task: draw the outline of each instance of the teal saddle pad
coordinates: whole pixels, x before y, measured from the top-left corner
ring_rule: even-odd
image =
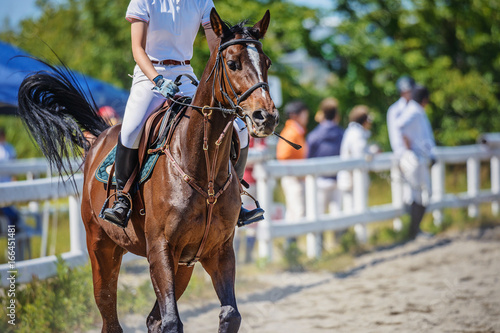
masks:
[[[116,152],[116,145],[112,149],[100,164],[95,173],[96,179],[101,182],[107,184],[111,167],[115,160]],[[152,154],[148,154],[144,164],[139,174],[139,184],[145,182],[150,176],[159,157],[161,153],[159,150],[157,153]],[[165,143],[166,137],[162,142],[155,145],[154,149],[161,147]],[[113,174],[112,185],[116,185],[116,180]]]

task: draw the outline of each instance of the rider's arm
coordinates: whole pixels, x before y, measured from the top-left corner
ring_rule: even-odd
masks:
[[[218,45],[218,39],[211,26],[210,22],[207,23],[203,25],[203,26],[205,33],[205,34],[210,51],[212,53],[217,49]]]
[[[131,40],[132,50],[133,56],[135,61],[142,71],[152,82],[155,77],[159,75],[150,60],[145,51],[146,43],[147,31],[148,23],[140,20],[133,19],[131,23]]]

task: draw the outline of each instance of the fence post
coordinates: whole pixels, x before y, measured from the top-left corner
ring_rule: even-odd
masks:
[[[368,177],[367,168],[361,169],[353,169],[353,193],[354,213],[361,214],[365,212],[368,206]],[[366,243],[367,239],[367,235],[366,226],[363,224],[356,224],[354,228],[356,235],[357,239],[362,243]]]
[[[269,178],[265,169],[264,164],[259,163],[254,165],[254,175],[257,181],[257,198],[261,206],[266,212],[265,219],[259,222],[257,229],[258,251],[258,258],[265,258],[269,261],[272,261],[272,255],[273,257],[272,249],[271,220],[273,197],[273,192],[276,182],[274,178]]]
[[[500,156],[492,156],[491,161],[490,167],[491,171],[491,189],[492,193],[498,197],[500,194]],[[492,201],[491,210],[492,208],[492,213],[493,215],[497,215],[499,214],[500,206],[500,201],[496,200],[498,201]]]
[[[87,251],[86,246],[86,234],[83,223],[81,217],[81,203],[79,198],[75,196],[69,196],[69,213],[70,235],[70,252],[77,253],[84,253]]]
[[[476,158],[472,157],[467,159],[467,192],[469,197],[473,198],[477,196],[479,192],[480,182],[479,177],[480,179],[480,161]],[[468,207],[468,213],[469,217],[474,218],[478,216],[478,204],[470,204]]]
[[[438,161],[431,167],[431,183],[432,193],[431,200],[434,202],[441,202],[444,196],[445,190],[445,165],[443,161]],[[443,219],[443,214],[442,209],[435,209],[432,213],[434,221],[434,226],[441,226]]]
[[[43,207],[42,224],[41,246],[41,257],[43,257],[47,256],[48,239],[50,212],[50,201],[46,200]],[[51,171],[49,166],[47,166],[47,178],[51,179],[52,177]]]
[[[312,175],[307,175],[305,178],[305,188],[306,210],[306,215],[308,222],[314,222],[318,220],[318,212],[317,189],[317,180],[316,176]],[[322,233],[308,233],[306,237],[306,243],[307,248],[306,253],[308,258],[318,258],[321,256],[322,244]]]
[[[393,157],[390,173],[391,185],[392,203],[395,208],[401,208],[404,206],[403,197],[403,182],[401,172],[399,168],[399,162]],[[402,220],[398,217],[393,220],[393,228],[397,231],[402,230]]]
[[[47,256],[48,238],[50,214],[50,203],[49,201],[45,201],[43,206],[42,223],[41,247],[41,255],[39,256],[43,257]]]

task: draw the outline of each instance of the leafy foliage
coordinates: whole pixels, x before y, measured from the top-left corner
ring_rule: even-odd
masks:
[[[339,99],[343,118],[343,125],[347,125],[347,114],[354,105],[367,104],[375,112],[374,137],[384,148],[389,148],[386,124],[386,110],[398,97],[394,82],[402,75],[410,75],[431,90],[431,103],[427,110],[439,144],[456,145],[474,142],[480,132],[500,131],[499,104],[500,58],[500,2],[493,0],[340,0],[332,2],[333,10],[317,10],[295,5],[283,0],[238,1],[218,0],[215,6],[222,17],[234,23],[244,19],[259,20],[268,8],[271,13],[271,23],[263,48],[273,61],[271,74],[281,77],[284,102],[301,97],[314,111],[322,98],[333,95]],[[43,12],[40,18],[22,21],[20,30],[8,30],[0,33],[1,39],[19,46],[33,54],[50,60],[54,58],[50,46],[70,68],[126,88],[130,87],[131,79],[126,75],[132,71],[134,64],[130,48],[130,27],[124,16],[129,0],[68,0],[63,3],[47,0],[36,0]],[[304,49],[313,60],[321,63],[328,75],[326,79],[315,74],[312,82],[304,82],[300,77],[303,73],[285,65],[288,52]],[[200,32],[194,46],[193,68],[199,77],[210,54],[204,36]],[[316,124],[310,122],[311,129]]]
[[[18,46],[37,56],[49,59],[55,59],[52,50],[70,67],[97,78],[128,88],[131,82],[127,74],[131,72],[135,64],[132,55],[130,45],[130,24],[124,19],[129,0],[69,0],[61,5],[47,0],[36,0],[43,13],[40,18],[21,21],[20,31],[8,30],[0,33],[0,39]],[[271,26],[266,37],[265,50],[274,61],[282,55],[303,45],[310,33],[300,23],[306,18],[313,18],[316,11],[281,1],[272,1],[266,4],[258,2],[229,1],[225,0],[216,2],[216,7],[221,17],[234,23],[248,19],[255,22],[261,19],[267,8],[271,11]],[[209,51],[204,35],[200,32],[194,44],[194,56],[191,62],[196,73],[200,75],[208,59]],[[285,70],[278,65],[275,71],[286,76]]]
[[[311,53],[319,57],[337,77],[337,83],[329,87],[329,92],[339,98],[344,109],[349,109],[356,104],[368,104],[378,115],[374,132],[378,134],[377,139],[387,145],[387,137],[385,127],[385,113],[388,107],[397,97],[394,82],[403,74],[411,75],[421,84],[425,85],[431,90],[431,105],[427,110],[438,141],[446,146],[475,142],[479,133],[500,130],[500,119],[496,116],[500,111],[498,83],[500,79],[500,23],[499,1],[485,0],[340,0],[335,2],[334,12],[340,23],[312,45]]]

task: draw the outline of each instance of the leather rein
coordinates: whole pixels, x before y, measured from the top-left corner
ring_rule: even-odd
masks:
[[[208,237],[209,232],[213,217],[213,210],[218,198],[229,186],[232,180],[233,176],[231,172],[231,163],[229,160],[229,174],[223,186],[215,193],[216,164],[220,146],[224,138],[231,127],[235,117],[245,117],[237,111],[242,110],[239,104],[251,95],[250,94],[258,88],[269,89],[268,83],[264,82],[259,82],[251,87],[244,93],[238,96],[232,85],[227,72],[226,64],[222,56],[222,51],[231,45],[251,43],[261,45],[261,42],[251,39],[236,39],[224,43],[219,46],[215,64],[206,82],[214,75],[214,83],[212,89],[212,96],[218,104],[218,107],[205,106],[201,107],[190,104],[174,101],[173,102],[200,110],[203,117],[203,148],[206,162],[208,181],[208,188],[205,190],[195,182],[193,178],[184,172],[182,168],[172,155],[170,147],[170,143],[175,129],[182,118],[184,112],[180,112],[176,117],[174,121],[174,126],[171,127],[164,145],[160,148],[148,152],[152,153],[160,151],[164,152],[175,168],[181,175],[182,179],[205,198],[207,205],[207,218],[203,237],[197,252],[193,259],[186,263],[180,261],[178,265],[194,266],[199,261]],[[221,111],[225,114],[230,114],[230,117],[224,129],[215,143],[215,151],[212,163],[210,163],[208,151],[208,126],[209,118],[214,110]],[[223,108],[221,102],[215,99],[215,84],[218,79],[221,94],[225,100],[231,105],[231,109]],[[236,100],[236,105],[232,99],[223,89],[224,77],[229,85]]]

